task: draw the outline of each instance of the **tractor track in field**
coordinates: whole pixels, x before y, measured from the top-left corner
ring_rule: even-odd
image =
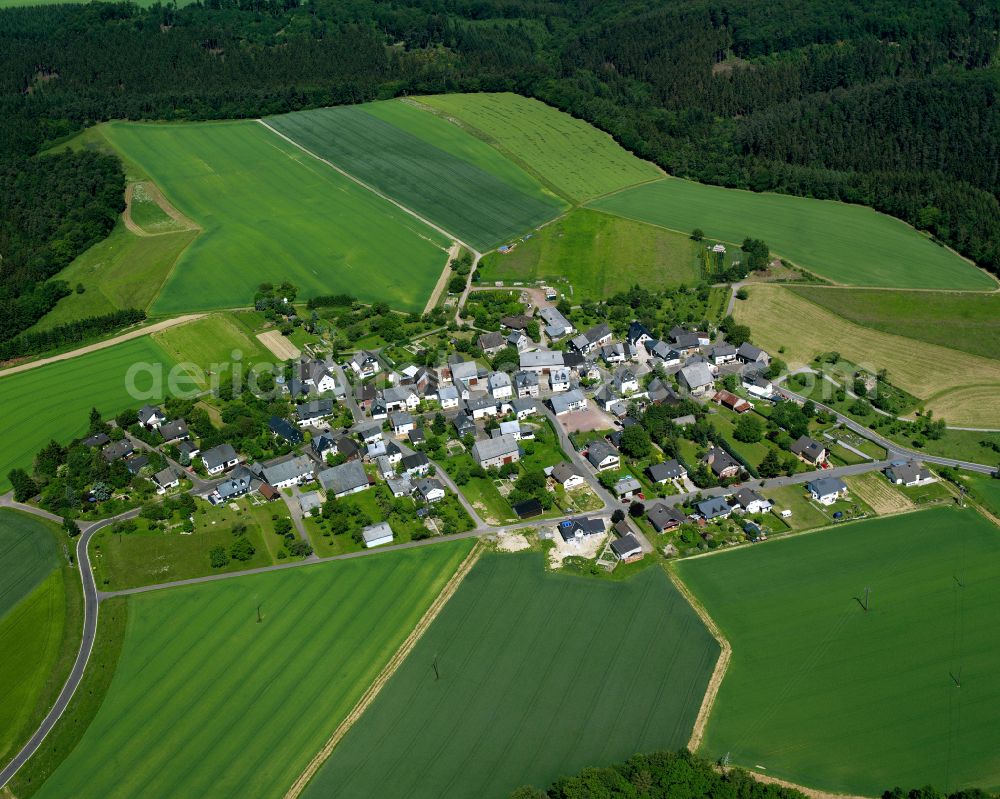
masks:
[[[481,556],[484,548],[477,543],[466,557],[396,652],[362,696],[348,715],[338,726],[326,743],[314,757],[285,794],[283,799],[297,799],[315,774],[326,761],[340,742],[363,715],[393,675],[407,658],[419,640],[441,612]]]

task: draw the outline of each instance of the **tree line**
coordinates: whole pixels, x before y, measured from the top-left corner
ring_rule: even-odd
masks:
[[[128,308],[101,315],[93,316],[54,326],[48,329],[24,333],[8,341],[0,342],[0,362],[36,354],[88,339],[138,323],[146,319],[146,313],[141,310]]]

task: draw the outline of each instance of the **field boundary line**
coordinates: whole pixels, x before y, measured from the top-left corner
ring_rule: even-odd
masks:
[[[264,119],[258,118],[256,121],[271,132],[313,158],[326,165],[353,182],[403,211],[447,238],[470,250],[475,255],[481,255],[476,249],[453,234],[427,219],[405,205],[381,192],[374,187],[348,172],[341,167],[311,151],[298,142],[269,125]]]
[[[870,798],[855,794],[843,794],[830,792],[812,788],[766,774],[754,769],[745,769],[756,781],[767,784],[772,784],[796,790],[804,794],[811,799],[870,799]]]
[[[692,752],[696,752],[702,743],[705,729],[732,656],[732,647],[717,625],[700,602],[683,582],[673,569],[668,567],[666,571],[671,581],[702,621],[720,646],[720,653],[707,686],[687,747]]]
[[[396,652],[390,659],[344,720],[340,723],[326,743],[312,759],[284,796],[284,799],[297,799],[315,774],[326,761],[339,743],[361,717],[405,660],[423,635],[444,608],[483,553],[484,547],[477,542]]]
[[[199,312],[172,318],[143,327],[134,329],[111,338],[88,345],[71,351],[21,364],[0,370],[0,378],[26,371],[46,365],[70,359],[111,347],[124,342],[203,318],[208,314],[204,312]]]

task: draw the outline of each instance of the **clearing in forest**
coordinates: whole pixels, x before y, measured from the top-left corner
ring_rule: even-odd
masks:
[[[996,280],[964,259],[899,220],[863,206],[784,195],[723,188],[675,178],[666,178],[594,201],[595,208],[689,233],[698,227],[708,236],[739,245],[746,237],[765,240],[773,252],[818,275],[837,283],[860,286],[991,291],[997,288]]]
[[[609,193],[625,187],[659,178],[663,173],[658,167],[637,157],[623,148],[608,134],[538,100],[510,93],[478,93],[474,94],[451,94],[420,97],[419,102],[440,112],[492,145],[509,158],[522,166],[559,194],[576,203]]]
[[[128,625],[115,676],[95,718],[81,740],[36,796],[117,799],[128,797],[280,797],[396,651],[473,546],[468,540],[422,548],[129,596]]]
[[[995,620],[1000,609],[1000,538],[995,527],[971,509],[939,508],[852,524],[677,563],[677,572],[705,607],[732,646],[732,659],[708,722],[702,749],[711,759],[728,755],[733,763],[822,790],[876,796],[889,785],[935,785],[948,792],[972,785],[994,792],[1000,784],[1000,763],[995,755],[1000,739],[995,710],[1000,699]]]
[[[457,126],[415,105],[398,101],[318,109],[268,118],[265,123],[312,153],[328,161],[479,250],[487,250],[558,215],[566,203],[543,188],[540,183],[494,149]]]
[[[608,764],[638,751],[679,748],[687,743],[720,647],[661,569],[651,567],[626,580],[616,581],[548,573],[540,553],[484,554],[405,662],[302,793],[305,799],[387,796],[505,796],[521,784],[548,785],[559,776],[587,766]]]

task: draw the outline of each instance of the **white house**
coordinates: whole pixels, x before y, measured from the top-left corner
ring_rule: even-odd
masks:
[[[559,416],[572,412],[586,409],[587,405],[587,400],[584,394],[578,388],[555,395],[550,398],[549,402],[555,414]]]
[[[477,441],[472,447],[472,457],[476,463],[485,469],[497,467],[507,464],[514,463],[520,460],[520,452],[517,439],[511,435],[505,435],[500,437]]]
[[[459,391],[453,386],[443,386],[438,389],[438,400],[442,409],[452,409],[459,407]]]
[[[701,362],[684,366],[680,371],[678,375],[678,380],[683,387],[687,388],[690,393],[698,395],[703,394],[707,391],[712,389],[714,385],[714,377],[707,363]]]
[[[412,411],[418,407],[420,400],[419,396],[409,387],[401,386],[398,387],[394,386],[385,389],[382,398],[388,412],[399,411],[403,410]]]
[[[832,505],[839,499],[847,495],[848,491],[848,487],[841,479],[832,477],[822,477],[814,480],[808,483],[806,487],[813,499],[824,505]]]
[[[167,490],[179,486],[179,475],[170,467],[154,474],[151,479],[156,487],[157,494],[164,494]]]
[[[552,369],[549,376],[550,386],[552,392],[561,392],[568,391],[570,387],[570,373],[568,369],[564,368]]]
[[[445,498],[446,494],[445,489],[438,480],[431,478],[421,479],[415,486],[414,490],[426,503],[435,503]]]
[[[391,543],[393,539],[393,532],[390,525],[387,522],[383,521],[375,524],[364,527],[361,532],[366,547],[370,548],[385,544]]]
[[[584,485],[586,481],[574,468],[570,463],[564,461],[555,465],[548,470],[548,476],[561,485],[567,490],[572,490],[580,487]]]
[[[414,418],[410,413],[403,411],[395,411],[389,415],[390,423],[394,433],[397,436],[405,435],[416,427]]]
[[[883,471],[892,484],[910,487],[925,485],[936,481],[936,477],[922,464],[914,460],[903,463],[893,463]]]
[[[214,475],[219,474],[239,463],[239,458],[233,447],[229,443],[224,443],[210,449],[200,454],[208,475]]]
[[[497,400],[511,399],[513,396],[513,388],[509,377],[506,373],[497,371],[490,374],[487,383],[489,393]]]
[[[614,386],[620,394],[625,395],[638,392],[640,388],[638,380],[636,376],[630,368],[622,367],[615,371],[613,378]]]
[[[539,396],[539,381],[537,373],[526,371],[518,371],[514,377],[514,385],[516,392],[517,398],[533,398]]]
[[[311,479],[314,473],[315,463],[312,459],[306,456],[297,456],[297,457],[262,467],[262,473],[265,481],[275,489],[279,490],[304,483]]]
[[[588,445],[587,459],[597,471],[601,471],[618,468],[620,464],[620,456],[618,450],[610,443],[601,439],[596,439]]]
[[[376,353],[363,350],[355,354],[349,363],[352,370],[359,378],[365,378],[373,376],[379,373],[382,368]]]
[[[754,490],[747,488],[741,488],[734,496],[736,503],[743,512],[751,514],[766,513],[771,509],[772,503]]]

